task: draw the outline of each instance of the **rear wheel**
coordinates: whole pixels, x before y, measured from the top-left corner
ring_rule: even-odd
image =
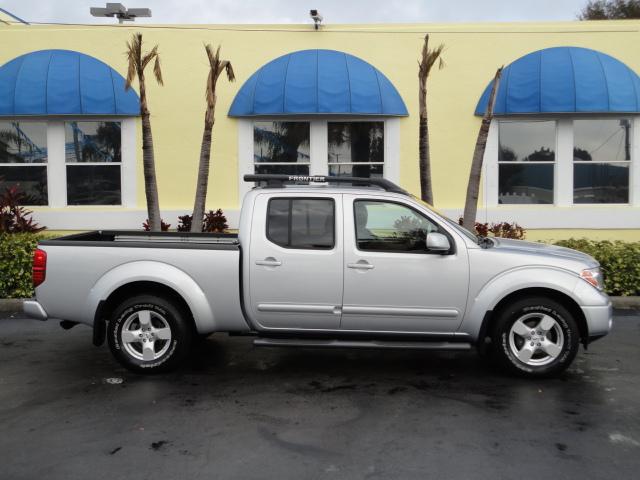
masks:
[[[171,302],[153,295],[140,295],[124,301],[116,308],[107,328],[108,343],[113,355],[123,366],[137,373],[151,373],[167,371],[178,365],[187,355],[193,341],[194,333],[186,313]]]
[[[559,374],[571,364],[579,348],[579,331],[576,323],[568,310],[561,304],[551,299],[543,297],[532,297],[519,300],[509,305],[499,313],[492,336],[493,353],[497,361],[508,370],[531,377],[541,377]]]

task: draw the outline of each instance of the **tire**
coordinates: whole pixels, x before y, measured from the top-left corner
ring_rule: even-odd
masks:
[[[170,301],[153,295],[139,295],[123,301],[115,310],[107,326],[108,344],[113,355],[119,363],[133,372],[148,374],[168,371],[179,365],[189,353],[195,334],[188,315]]]
[[[557,301],[543,297],[528,297],[511,303],[499,312],[492,334],[493,354],[495,361],[504,368],[513,373],[532,378],[556,376],[567,369],[578,352],[580,337],[577,323],[567,309]]]

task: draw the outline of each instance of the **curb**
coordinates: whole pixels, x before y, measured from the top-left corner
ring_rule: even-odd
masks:
[[[23,303],[24,299],[0,299],[0,312],[21,312],[23,308]]]
[[[619,309],[640,309],[640,296],[629,296],[627,297],[615,296],[610,297],[614,308]],[[21,312],[24,299],[0,299],[0,312]]]

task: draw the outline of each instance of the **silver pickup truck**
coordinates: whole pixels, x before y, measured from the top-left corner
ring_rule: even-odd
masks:
[[[570,365],[579,348],[608,333],[612,325],[612,306],[602,287],[602,275],[597,262],[589,256],[569,249],[506,239],[477,237],[385,179],[372,179],[249,175],[244,179],[261,183],[244,197],[238,235],[97,231],[41,241],[34,255],[33,273],[36,298],[24,303],[24,312],[37,319],[58,319],[66,329],[80,322],[92,327],[95,346],[107,342],[116,360],[135,372],[164,371],[177,365],[189,353],[194,341],[214,332],[254,336],[255,346],[433,349],[477,349],[511,371],[534,377],[558,374]]]

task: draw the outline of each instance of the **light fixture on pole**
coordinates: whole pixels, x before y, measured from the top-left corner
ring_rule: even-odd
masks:
[[[95,17],[116,17],[121,25],[124,21],[133,21],[139,17],[152,17],[151,10],[148,8],[131,8],[127,9],[122,3],[106,3],[106,8],[96,7],[90,7],[90,14]]]

